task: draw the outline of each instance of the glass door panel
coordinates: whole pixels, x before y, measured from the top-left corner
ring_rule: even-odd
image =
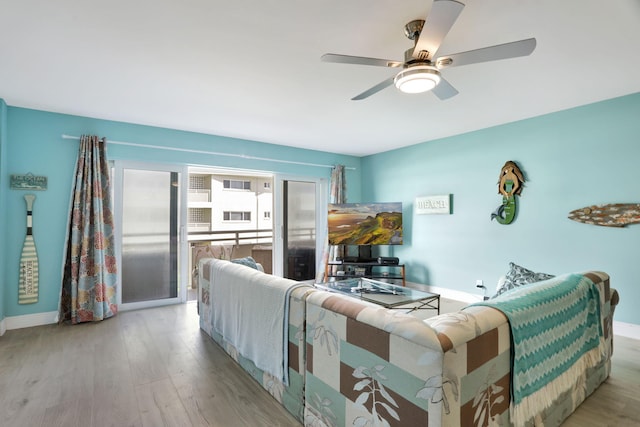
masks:
[[[122,266],[122,303],[146,301],[178,297],[178,230],[177,225],[178,203],[178,174],[173,172],[125,169],[123,179]]]
[[[315,279],[316,264],[316,183],[286,180],[284,184],[283,198],[284,202],[284,219],[283,228],[285,232],[283,236],[284,256],[284,277],[299,281]]]
[[[186,276],[184,264],[184,229],[183,225],[186,212],[184,199],[186,192],[181,190],[186,175],[181,167],[115,161],[114,179],[116,230],[118,238],[120,273],[119,303],[122,309],[135,309],[180,302],[186,299],[186,288],[181,284]]]

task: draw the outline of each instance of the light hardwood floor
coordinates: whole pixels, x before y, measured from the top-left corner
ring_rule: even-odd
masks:
[[[205,334],[199,330],[196,305],[191,303],[122,313],[103,322],[70,326],[45,326],[8,331],[0,339],[0,427],[66,426],[180,426],[300,426],[298,422],[252,379]]]
[[[290,415],[243,371],[205,334],[199,330],[195,304],[179,305],[121,313],[101,323],[70,326],[51,325],[10,331],[0,338],[0,426],[14,427],[52,426],[222,426],[301,426]],[[640,341],[616,336],[612,376],[563,425],[571,427],[640,426]],[[443,300],[443,311],[449,311],[458,306],[457,302]]]

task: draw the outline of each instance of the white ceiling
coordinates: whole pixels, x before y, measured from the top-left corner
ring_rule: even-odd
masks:
[[[442,70],[445,78],[461,93],[443,102],[432,94],[406,95],[390,87],[361,102],[349,99],[394,74],[392,69],[320,62],[323,53],[335,53],[400,60],[412,43],[403,35],[403,25],[414,19],[426,17],[432,0],[181,0],[19,0],[0,0],[0,96],[8,105],[192,131],[347,154],[366,155],[548,113],[640,91],[640,0],[461,0],[466,6],[437,54],[449,54],[532,37],[538,40],[532,56]]]

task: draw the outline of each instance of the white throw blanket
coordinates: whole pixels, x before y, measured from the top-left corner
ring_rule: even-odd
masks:
[[[288,380],[287,357],[288,330],[287,301],[291,290],[299,285],[298,282],[262,273],[251,268],[226,261],[215,260],[209,263],[210,271],[210,296],[212,307],[212,320],[214,329],[223,336],[225,340],[234,346],[242,356],[252,361],[257,367],[287,384]]]

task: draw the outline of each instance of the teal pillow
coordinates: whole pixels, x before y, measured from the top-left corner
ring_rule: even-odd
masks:
[[[232,259],[231,262],[253,268],[254,269],[259,270],[256,261],[250,256],[246,256],[248,257]]]

